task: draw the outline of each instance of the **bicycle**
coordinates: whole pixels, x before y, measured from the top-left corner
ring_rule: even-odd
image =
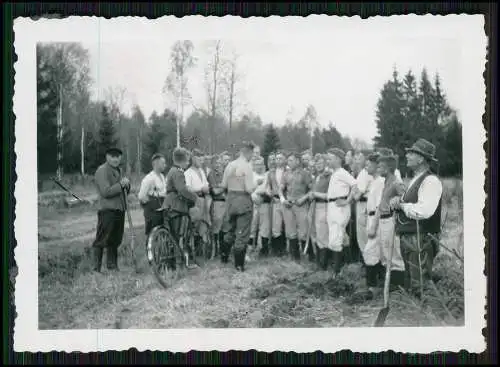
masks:
[[[198,266],[194,257],[194,250],[193,246],[194,242],[193,225],[189,214],[177,212],[166,208],[156,209],[162,212],[163,224],[157,226],[152,229],[148,237],[147,244],[147,255],[149,263],[158,282],[165,288],[169,288],[174,280],[178,280],[188,269],[192,269]],[[172,231],[171,225],[176,219],[180,221],[179,236],[178,241]],[[191,265],[192,261],[195,266]]]

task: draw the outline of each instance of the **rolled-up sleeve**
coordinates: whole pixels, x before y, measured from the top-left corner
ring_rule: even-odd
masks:
[[[144,178],[141,182],[140,188],[139,190],[138,197],[139,201],[143,202],[144,203],[148,201],[148,194],[151,190],[150,191],[152,181],[150,176],[148,175],[144,177]]]
[[[418,191],[418,199],[416,203],[402,203],[401,208],[407,217],[416,220],[428,219],[435,213],[442,195],[442,183],[436,176],[428,176],[422,183]]]

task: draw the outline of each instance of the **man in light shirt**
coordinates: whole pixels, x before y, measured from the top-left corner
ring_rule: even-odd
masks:
[[[252,195],[252,199],[254,203],[254,209],[252,223],[251,233],[249,241],[249,246],[253,246],[257,247],[259,237],[260,237],[262,246],[261,249],[261,255],[266,255],[268,250],[268,243],[270,231],[269,204],[270,200],[265,200],[264,195],[270,199],[270,197],[266,195],[266,176],[264,161],[263,157],[256,157],[253,162],[254,178],[254,184],[256,188]]]
[[[223,246],[221,250],[221,257],[223,262],[227,262],[231,249],[234,245],[234,264],[237,270],[244,271],[246,253],[248,241],[250,236],[253,211],[253,204],[251,196],[255,189],[252,166],[250,162],[253,154],[254,143],[248,142],[243,142],[239,158],[231,162],[225,169],[222,182],[221,187],[227,190],[226,209],[222,230],[224,234]]]
[[[392,149],[383,147],[377,149],[377,153],[384,156],[393,154],[393,153]],[[401,174],[398,168],[397,167],[397,159],[396,161],[396,167],[394,171],[394,174],[396,178],[400,181],[403,181],[402,178]]]
[[[435,145],[424,139],[420,139],[411,147],[406,149],[407,167],[413,171],[414,177],[409,183],[407,189],[402,197],[394,198],[391,202],[391,207],[397,211],[397,217],[396,232],[401,240],[401,248],[405,266],[405,287],[420,297],[421,277],[424,282],[431,277],[434,259],[440,247],[434,239],[439,237],[441,230],[441,204],[443,187],[439,178],[431,170],[431,163],[437,162],[435,155]]]
[[[392,199],[396,197],[400,197],[405,190],[403,182],[394,175],[397,160],[396,156],[390,150],[387,155],[379,154],[378,162],[380,175],[384,178],[384,186],[375,219],[378,223],[378,234],[381,246],[381,263],[386,268],[389,261],[390,249],[393,248],[390,268],[391,276],[390,281],[391,289],[395,290],[404,285],[404,277],[405,265],[402,256],[399,237],[395,235],[395,228],[394,211],[390,204]]]
[[[286,169],[286,161],[284,153],[280,151],[276,153],[276,168],[269,171],[267,183],[268,189],[272,196],[272,230],[271,250],[274,255],[281,256],[285,254],[286,250],[286,240],[282,233],[284,227],[283,206],[280,201],[279,191],[283,176]]]
[[[346,231],[346,227],[349,222],[351,214],[351,204],[355,191],[355,187],[356,181],[352,175],[345,170],[342,166],[345,156],[344,151],[338,148],[333,148],[328,151],[328,163],[332,173],[328,188],[327,197],[328,201],[327,216],[329,231],[328,256],[333,254],[334,272],[334,278],[340,273],[343,247],[350,244],[346,240],[347,236]]]
[[[198,197],[197,201],[194,207],[190,209],[190,216],[195,225],[195,248],[199,248],[201,242],[205,243],[208,241],[210,221],[210,201],[208,196],[209,192],[209,184],[204,170],[202,166],[203,162],[203,155],[198,149],[193,149],[191,166],[184,172],[186,183],[186,185],[191,192],[195,193]]]
[[[166,180],[164,175],[164,171],[166,167],[166,162],[165,158],[162,154],[156,153],[151,157],[152,167],[152,171],[145,176],[141,182],[140,188],[138,194],[138,198],[143,208],[145,221],[145,233],[147,237],[152,229],[156,226],[163,224],[163,219],[162,212],[157,210],[161,207],[166,196]]]
[[[368,239],[367,236],[367,195],[370,186],[373,180],[373,176],[368,171],[368,166],[367,168],[364,153],[360,152],[355,156],[356,164],[360,168],[358,176],[356,178],[356,187],[357,189],[354,198],[356,202],[355,209],[355,214],[356,234],[357,244],[361,253],[363,253],[365,247]]]

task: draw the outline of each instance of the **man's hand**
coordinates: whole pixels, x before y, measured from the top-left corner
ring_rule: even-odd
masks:
[[[202,187],[202,191],[204,194],[208,194],[209,192],[209,186],[206,185]]]
[[[258,179],[257,182],[258,187],[259,186],[263,184],[264,180],[265,179]]]
[[[122,177],[120,181],[120,185],[124,188],[128,186],[129,186],[130,182],[128,178],[126,177]]]
[[[375,226],[371,226],[368,228],[367,235],[369,239],[372,239],[376,237],[376,230]]]
[[[389,203],[390,207],[392,210],[396,210],[400,209],[401,205],[401,198],[399,197],[395,197],[391,199]]]

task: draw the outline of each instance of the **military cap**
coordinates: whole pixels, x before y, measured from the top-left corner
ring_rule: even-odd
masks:
[[[121,149],[117,147],[111,147],[106,150],[106,154],[108,154],[112,156],[119,156],[123,155],[123,153]]]

